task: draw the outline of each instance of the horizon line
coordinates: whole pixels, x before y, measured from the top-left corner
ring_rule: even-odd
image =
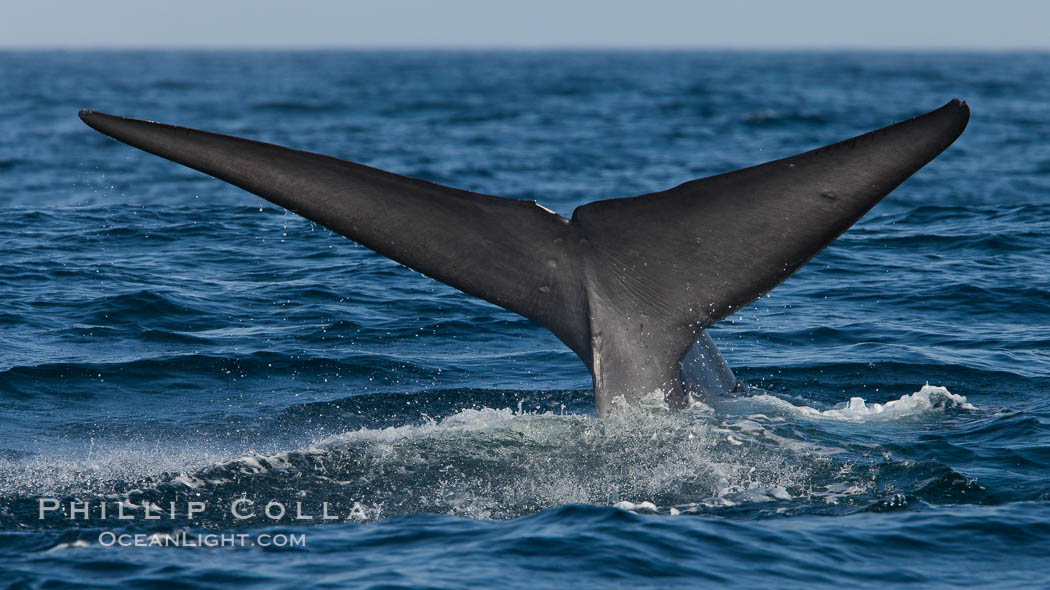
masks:
[[[315,45],[295,44],[256,45],[252,44],[95,44],[50,44],[46,45],[22,44],[0,45],[0,51],[233,51],[256,52],[279,51],[343,51],[416,52],[424,51],[447,52],[595,52],[782,52],[818,53],[825,52],[922,53],[1050,53],[1050,46],[1027,45],[1007,46],[963,45],[909,45],[893,46],[867,45],[627,45],[570,45],[487,45],[483,44],[441,45],[319,44]]]

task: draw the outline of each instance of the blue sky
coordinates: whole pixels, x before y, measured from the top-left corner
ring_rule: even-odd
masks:
[[[126,0],[56,1],[0,0],[0,47],[472,47],[775,48],[899,48],[1050,49],[1050,2],[1035,0],[865,0],[791,0],[719,1],[655,0],[632,2],[617,0],[539,0],[503,2],[478,0],[378,0],[363,2],[324,0],[187,0],[159,2]]]

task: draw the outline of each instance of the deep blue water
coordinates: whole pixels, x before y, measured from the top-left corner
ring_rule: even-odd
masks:
[[[216,586],[507,587],[663,587],[696,581],[746,587],[936,586],[1033,587],[1050,578],[1050,58],[1048,54],[466,53],[0,52],[0,570],[14,587]],[[320,152],[475,191],[535,200],[565,215],[582,202],[660,190],[696,178],[804,151],[933,109],[958,95],[974,112],[965,135],[788,281],[713,329],[714,337],[752,395],[680,412],[641,408],[597,422],[587,370],[555,337],[527,320],[446,287],[228,185],[115,142],[82,125],[75,111],[89,108],[240,135]],[[106,547],[106,532],[133,535],[305,535],[305,547]],[[38,513],[41,498],[90,503],[90,519]],[[238,521],[228,508],[238,498],[255,502],[257,517]],[[260,513],[268,501],[287,507],[286,517],[271,521]],[[131,520],[97,514],[101,504],[124,507]],[[146,521],[146,501],[177,513]],[[297,501],[312,521],[291,518]],[[320,522],[323,502],[338,520]],[[189,519],[189,501],[207,507]]]

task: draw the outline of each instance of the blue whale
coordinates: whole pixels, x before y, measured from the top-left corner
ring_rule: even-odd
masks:
[[[230,136],[84,110],[79,117],[92,128],[128,144],[224,180],[320,224],[425,275],[517,313],[550,330],[581,359],[592,373],[597,416],[606,416],[620,399],[629,404],[658,390],[672,409],[688,407],[691,395],[714,396],[734,391],[738,383],[705,329],[774,288],[840,235],[891,191],[953,143],[967,125],[970,111],[965,103],[955,100],[932,112],[802,154],[686,183],[664,191],[639,196],[595,201],[576,208],[569,220],[531,201],[472,193],[326,156]]]

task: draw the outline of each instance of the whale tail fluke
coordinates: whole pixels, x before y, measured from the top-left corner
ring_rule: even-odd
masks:
[[[702,330],[770,290],[835,239],[894,188],[951,144],[965,128],[970,111],[957,99],[928,114],[796,156],[687,183],[659,193],[593,202],[576,208],[570,221],[532,202],[463,191],[330,157],[234,137],[88,111],[79,114],[89,126],[121,141],[231,183],[301,215],[428,276],[520,314],[551,330],[591,368],[599,416],[607,413],[615,396],[630,398],[662,388],[672,406],[684,406],[688,392],[680,377],[683,356],[698,342],[717,355]]]

